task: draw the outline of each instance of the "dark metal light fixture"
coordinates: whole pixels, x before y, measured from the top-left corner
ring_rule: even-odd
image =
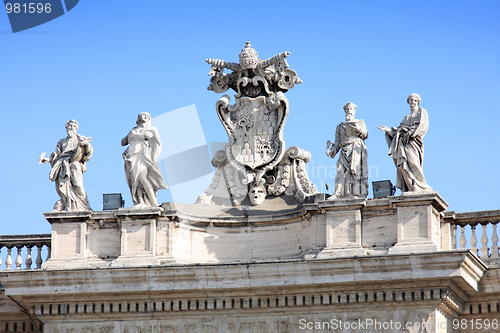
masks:
[[[249,207],[245,205],[243,206],[242,207],[242,211],[244,216],[247,218],[249,217]]]
[[[103,210],[112,210],[117,209],[123,207],[125,202],[122,197],[120,193],[113,193],[111,194],[103,194]]]
[[[373,194],[373,198],[382,198],[394,195],[394,194],[396,190],[395,186],[393,186],[390,180],[385,180],[381,181],[378,181],[372,182]]]

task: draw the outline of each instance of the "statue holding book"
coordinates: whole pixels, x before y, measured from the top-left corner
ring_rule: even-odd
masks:
[[[356,197],[365,198],[368,193],[368,178],[367,155],[367,149],[364,141],[368,136],[368,132],[364,120],[358,120],[354,118],[356,112],[357,106],[350,102],[343,107],[345,112],[346,121],[339,124],[336,129],[335,140],[333,143],[328,140],[326,154],[333,159],[339,153],[335,183],[334,193],[330,198],[330,200],[343,197]]]

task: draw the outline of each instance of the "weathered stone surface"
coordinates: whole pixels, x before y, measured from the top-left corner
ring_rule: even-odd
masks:
[[[251,206],[245,211],[242,206],[231,207],[215,205],[204,206],[200,205],[170,204],[167,208],[121,209],[110,212],[61,212],[46,213],[46,217],[53,225],[52,258],[43,265],[47,269],[63,269],[72,259],[74,267],[106,267],[111,266],[132,267],[181,263],[230,263],[305,258],[305,259],[406,253],[429,252],[451,249],[451,226],[441,223],[441,213],[448,205],[436,192],[378,199],[343,198],[332,201],[320,201],[308,204],[301,204],[293,197],[282,196],[269,199],[257,206]]]
[[[375,319],[382,323],[389,321],[404,323],[408,322],[437,321],[448,322],[464,310],[466,296],[477,292],[486,267],[468,252],[456,251],[416,255],[410,257],[401,255],[320,260],[302,260],[233,265],[191,265],[149,268],[120,268],[46,271],[26,271],[15,273],[1,273],[0,277],[11,296],[23,302],[44,324],[45,332],[65,332],[71,329],[75,332],[163,332],[182,332],[188,327],[189,332],[234,332],[270,332],[278,329],[282,332],[311,331],[314,329],[299,329],[298,325],[308,322],[340,320],[351,323]],[[367,332],[377,332],[375,327]]]
[[[45,270],[16,270],[0,272],[0,279],[8,295],[44,325],[44,332],[118,332],[221,333],[370,332],[391,331],[379,325],[401,324],[409,332],[421,332],[424,323],[426,332],[453,332],[458,320],[482,319],[493,321],[498,313],[498,269],[490,269],[476,256],[467,250],[448,251],[453,221],[465,222],[467,218],[480,222],[496,218],[495,212],[476,215],[442,214],[447,204],[436,192],[378,199],[343,199],[308,203],[286,202],[283,197],[266,200],[262,205],[250,207],[246,216],[239,206],[230,211],[213,205],[208,213],[197,205],[164,204],[164,208],[126,209],[103,212],[54,212],[45,214],[54,229],[55,258],[48,261]],[[26,317],[4,317],[0,306],[0,325],[21,328]],[[425,253],[391,253],[393,249],[416,251],[422,245],[431,244],[435,250]],[[325,323],[340,325],[340,321],[366,328],[314,327]],[[73,239],[73,246],[66,246]]]

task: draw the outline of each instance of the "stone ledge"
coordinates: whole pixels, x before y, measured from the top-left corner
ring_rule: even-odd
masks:
[[[464,290],[471,294],[478,290],[480,281],[486,270],[486,266],[468,251],[452,251],[410,255],[369,256],[354,258],[279,261],[260,263],[188,265],[162,267],[152,266],[148,269],[131,268],[83,269],[78,270],[1,272],[0,279],[10,295],[23,295],[27,296],[44,295],[56,289],[61,297],[66,294],[88,294],[118,292],[133,293],[156,292],[174,290],[178,292],[199,289],[210,289],[215,290],[249,288],[279,287],[285,285],[301,286],[308,285],[363,283],[382,283],[386,281],[415,281],[429,279],[452,279]]]
[[[447,202],[436,192],[424,192],[422,193],[411,193],[405,194],[398,196],[391,196],[387,198],[391,205],[395,206],[404,205],[414,205],[419,202],[425,204],[432,203],[432,206],[439,212],[445,211],[449,206]]]
[[[51,212],[43,213],[45,217],[49,223],[67,223],[80,222],[84,222],[90,219],[92,215],[93,211],[61,211],[59,212]]]

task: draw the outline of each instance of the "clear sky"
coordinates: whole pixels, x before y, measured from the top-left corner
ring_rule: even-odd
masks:
[[[291,106],[284,132],[287,147],[295,145],[311,152],[310,179],[324,192],[324,183],[334,184],[335,161],[325,155],[326,140],[334,140],[335,126],[345,119],[342,106],[350,101],[358,105],[356,118],[364,119],[369,132],[368,145],[369,182],[388,179],[395,183],[396,170],[378,125],[397,126],[410,110],[405,98],[411,93],[419,93],[430,120],[430,128],[424,139],[425,151],[424,171],[428,183],[458,212],[499,209],[500,167],[500,103],[500,0],[408,1],[291,1],[274,3],[267,1],[88,1],[82,0],[72,11],[52,21],[24,32],[12,33],[6,12],[0,10],[0,110],[2,117],[0,171],[2,182],[0,194],[0,234],[50,233],[51,227],[41,213],[51,211],[58,197],[48,177],[49,165],[38,165],[39,153],[53,151],[58,140],[66,136],[64,125],[70,118],[80,122],[80,134],[92,137],[94,153],[83,178],[93,210],[102,210],[102,193],[122,193],[128,206],[132,205],[123,170],[121,139],[133,128],[138,112],[147,111],[154,117],[190,105],[195,105],[207,143],[227,140],[227,135],[215,112],[215,103],[222,96],[206,89],[209,83],[207,57],[235,62],[246,41],[250,41],[262,60],[281,52],[290,51],[288,62],[304,82],[286,93]],[[160,202],[173,200],[168,189],[158,193]],[[176,145],[174,136],[168,144]]]

